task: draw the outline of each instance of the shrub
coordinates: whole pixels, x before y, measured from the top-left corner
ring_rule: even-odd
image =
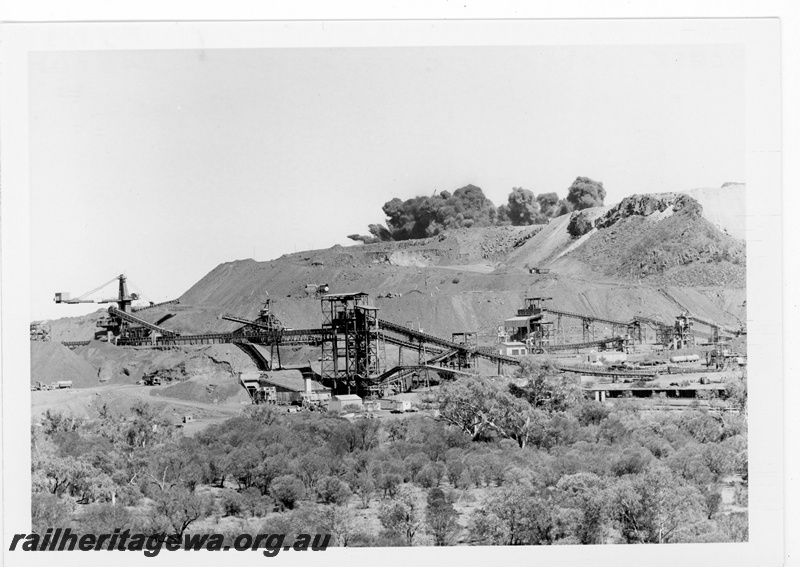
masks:
[[[47,528],[68,527],[72,508],[69,501],[50,493],[39,492],[32,494],[32,528],[35,533],[44,534]]]
[[[457,480],[454,484],[458,488],[466,490],[472,485],[473,479],[468,469],[464,468]]]
[[[587,400],[582,403],[577,412],[577,416],[580,423],[583,427],[590,424],[599,425],[608,417],[610,413],[610,409],[600,402],[593,400]]]
[[[121,530],[127,529],[136,530],[141,527],[132,513],[126,507],[119,505],[113,505],[109,503],[96,503],[84,507],[83,513],[79,516],[79,528],[82,533],[107,533],[112,531],[117,528]]]
[[[703,490],[706,507],[708,514],[708,519],[711,519],[720,509],[722,502],[722,497],[720,492],[716,489]]]
[[[627,474],[638,474],[644,471],[647,466],[653,458],[652,454],[646,449],[641,447],[637,448],[630,447],[625,449],[619,457],[615,458],[612,462],[611,470],[615,475],[620,476]]]
[[[386,474],[382,474],[378,480],[378,488],[383,491],[383,495],[384,497],[394,498],[398,488],[402,482],[402,478],[399,474],[390,473]]]
[[[284,508],[292,509],[297,501],[301,499],[305,496],[305,488],[301,480],[291,475],[283,475],[273,480],[271,484],[270,491],[278,504]]]
[[[433,536],[435,545],[442,546],[450,544],[454,538],[460,527],[457,521],[458,515],[451,502],[442,490],[434,488],[427,494],[426,521],[426,527],[429,534]]]
[[[584,212],[576,212],[571,215],[567,228],[568,233],[574,238],[579,238],[591,231],[594,227],[593,223]]]
[[[224,516],[239,516],[243,511],[245,507],[245,504],[243,496],[234,490],[229,489],[225,489],[222,493],[220,500],[220,505]]]
[[[407,545],[411,546],[418,530],[422,525],[424,520],[424,514],[412,490],[407,487],[402,487],[395,498],[382,504],[379,513],[379,517],[381,524],[387,533],[396,537]]]
[[[734,504],[738,506],[744,507],[748,507],[748,488],[742,485],[738,485],[735,489],[734,494]]]
[[[454,486],[456,486],[465,469],[464,463],[460,460],[448,460],[446,467],[446,474],[449,482]]]
[[[405,465],[412,481],[415,481],[418,474],[430,460],[428,456],[424,453],[420,452],[408,456],[404,460]]]
[[[248,511],[250,515],[258,517],[266,515],[266,513],[272,510],[273,506],[272,500],[268,497],[263,496],[258,488],[252,487],[247,489],[240,494],[242,498],[244,508]]]
[[[316,488],[317,494],[323,504],[345,504],[351,495],[351,490],[346,483],[335,477],[327,476],[319,480]]]
[[[446,467],[441,462],[432,462],[427,464],[426,464],[418,474],[416,480],[419,485],[425,488],[439,487],[446,471]]]

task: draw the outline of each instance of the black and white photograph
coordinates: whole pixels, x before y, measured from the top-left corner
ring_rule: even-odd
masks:
[[[781,284],[781,69],[778,19],[318,21],[60,24],[8,27],[3,65],[21,81],[4,92],[3,221],[4,554],[9,563],[43,562],[32,550],[55,551],[70,561],[101,561],[83,550],[116,550],[126,562],[166,556],[171,561],[244,560],[364,562],[409,560],[611,563],[774,565],[783,563],[783,398]]]

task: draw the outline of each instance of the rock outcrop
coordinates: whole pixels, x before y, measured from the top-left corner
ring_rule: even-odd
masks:
[[[597,229],[605,228],[613,225],[623,219],[633,216],[647,217],[656,213],[662,213],[669,208],[675,213],[682,212],[690,218],[695,219],[701,216],[703,212],[703,207],[698,201],[685,194],[669,193],[665,194],[652,194],[634,195],[627,197],[594,222]]]

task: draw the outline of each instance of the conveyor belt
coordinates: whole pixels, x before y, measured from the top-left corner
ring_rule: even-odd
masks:
[[[62,341],[61,344],[69,348],[74,348],[82,346],[86,346],[91,342],[89,341]]]
[[[154,341],[147,339],[119,339],[117,344],[121,346],[152,346],[157,347],[233,343],[271,344],[276,341],[282,344],[299,344],[319,341],[331,336],[333,332],[329,329],[285,329],[277,330],[266,328],[263,332],[223,333],[212,333],[192,335],[180,335],[176,332],[165,329],[110,306],[109,313],[163,334]],[[478,356],[496,362],[514,365],[519,365],[519,360],[513,357],[498,354],[485,347],[481,348],[470,347],[418,331],[384,320],[379,320],[379,326],[384,331],[389,331],[425,344],[431,344],[443,347],[448,351],[460,352],[473,356]],[[392,337],[384,332],[383,337],[389,342],[413,349],[419,349],[419,345]],[[260,323],[225,315],[226,319],[261,328],[267,326]],[[442,353],[442,349],[429,349],[437,354]]]
[[[294,329],[288,330],[284,329],[277,332],[214,333],[165,337],[159,337],[154,346],[178,346],[185,345],[239,343],[272,344],[277,341],[281,344],[303,344],[320,341],[331,332],[324,329]],[[133,339],[119,340],[118,345],[139,345],[146,346],[151,345],[151,341]]]
[[[378,324],[383,330],[387,330],[426,343],[435,344],[453,350],[457,350],[472,355],[479,356],[497,362],[518,365],[520,360],[506,356],[497,354],[489,350],[480,348],[470,347],[418,331],[387,321],[381,319]]]
[[[145,306],[133,307],[131,312],[137,312],[166,305],[175,304],[181,303],[179,299],[170,300]]]
[[[280,330],[273,325],[269,325],[258,321],[253,321],[246,319],[227,314],[223,314],[222,319],[243,324],[247,326],[250,326],[262,329],[268,331],[272,331],[274,332]]]
[[[654,319],[645,317],[635,316],[633,322],[636,323],[644,323],[648,324],[657,329],[662,329],[668,326],[664,322]]]
[[[701,318],[694,315],[689,315],[688,318],[694,321],[705,325],[712,328],[717,328],[718,330],[729,334],[736,335],[739,333],[739,330],[732,329],[728,327],[722,325],[713,321]]]
[[[378,324],[382,329],[391,331],[422,342],[427,343],[434,344],[451,349],[456,349],[469,350],[464,345],[460,345],[451,341],[408,328],[404,326],[380,319]]]
[[[557,351],[575,349],[589,348],[595,346],[601,346],[616,342],[620,342],[624,340],[620,337],[613,337],[588,342],[567,344],[553,345],[546,345],[542,347],[546,351]]]
[[[385,341],[395,345],[414,350],[420,350],[420,343],[413,343],[399,339],[385,333],[380,332],[380,337],[385,340]],[[438,348],[433,348],[429,347],[425,349],[432,354],[438,354],[444,351]]]
[[[256,345],[249,343],[239,342],[241,343],[233,343],[240,349],[251,359],[259,370],[263,371],[267,371],[271,370],[271,362],[264,357],[263,353],[258,349]]]
[[[514,357],[495,353],[488,347],[478,347],[476,350],[476,354],[477,354],[495,362],[499,361],[505,363],[515,365],[519,365],[519,359]]]
[[[554,364],[558,370],[588,375],[606,376],[616,378],[655,378],[657,373],[653,371],[621,371],[604,369],[590,365],[572,365]]]
[[[622,321],[616,320],[584,314],[562,310],[554,309],[548,307],[544,307],[543,311],[560,315],[584,320],[588,320],[600,322],[618,326],[628,326],[632,322],[626,321]]]
[[[428,370],[438,372],[456,374],[464,376],[474,376],[474,374],[459,370],[427,364],[421,365],[406,365],[396,366],[388,370],[382,374],[372,379],[374,385],[380,385],[390,381],[394,381],[420,370]]]
[[[134,324],[140,325],[153,331],[158,332],[165,336],[178,336],[179,333],[159,326],[112,306],[108,308],[108,313],[119,318]]]
[[[428,365],[435,364],[447,359],[458,355],[459,351],[454,349],[455,350],[446,351],[428,360],[427,363]]]

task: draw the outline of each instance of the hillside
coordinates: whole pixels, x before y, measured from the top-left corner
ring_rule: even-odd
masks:
[[[553,308],[622,320],[641,316],[670,321],[683,310],[735,327],[746,319],[745,243],[734,237],[737,206],[730,203],[730,195],[744,197],[743,185],[717,189],[721,196],[700,189],[706,205],[686,194],[635,195],[612,207],[599,207],[583,211],[596,227],[577,240],[567,233],[570,214],[553,219],[546,225],[460,229],[425,239],[330,248],[289,254],[267,262],[244,260],[221,263],[182,295],[179,304],[153,308],[141,313],[153,322],[173,313],[163,326],[188,334],[232,331],[240,325],[220,319],[223,313],[254,319],[268,294],[274,314],[289,328],[312,328],[321,325],[320,301],[305,289],[307,285],[329,283],[331,293],[367,292],[382,318],[448,338],[452,332],[477,331],[481,345],[492,345],[503,320],[514,315],[526,296],[550,297]],[[161,361],[153,352],[110,356],[114,346],[95,344],[62,354],[66,364],[73,356],[93,369],[92,384],[105,380],[135,381],[142,373],[173,368],[177,379],[220,370],[211,352],[184,355],[176,351]],[[51,322],[52,341],[91,339],[99,313]],[[249,360],[235,348],[221,375],[232,376],[232,366],[248,368]],[[44,350],[33,348],[36,373],[45,373]],[[579,337],[578,324],[564,320],[564,332]],[[708,219],[728,224],[727,235]],[[551,269],[547,274],[531,273],[533,267]],[[304,352],[297,355],[316,359],[316,353]],[[610,329],[597,329],[603,335]]]
[[[616,278],[647,279],[662,285],[744,287],[746,277],[745,260],[745,246],[743,242],[721,232],[703,216],[704,207],[696,200],[684,194],[630,196],[595,220],[596,229],[579,249],[569,256],[579,260],[602,274]]]

